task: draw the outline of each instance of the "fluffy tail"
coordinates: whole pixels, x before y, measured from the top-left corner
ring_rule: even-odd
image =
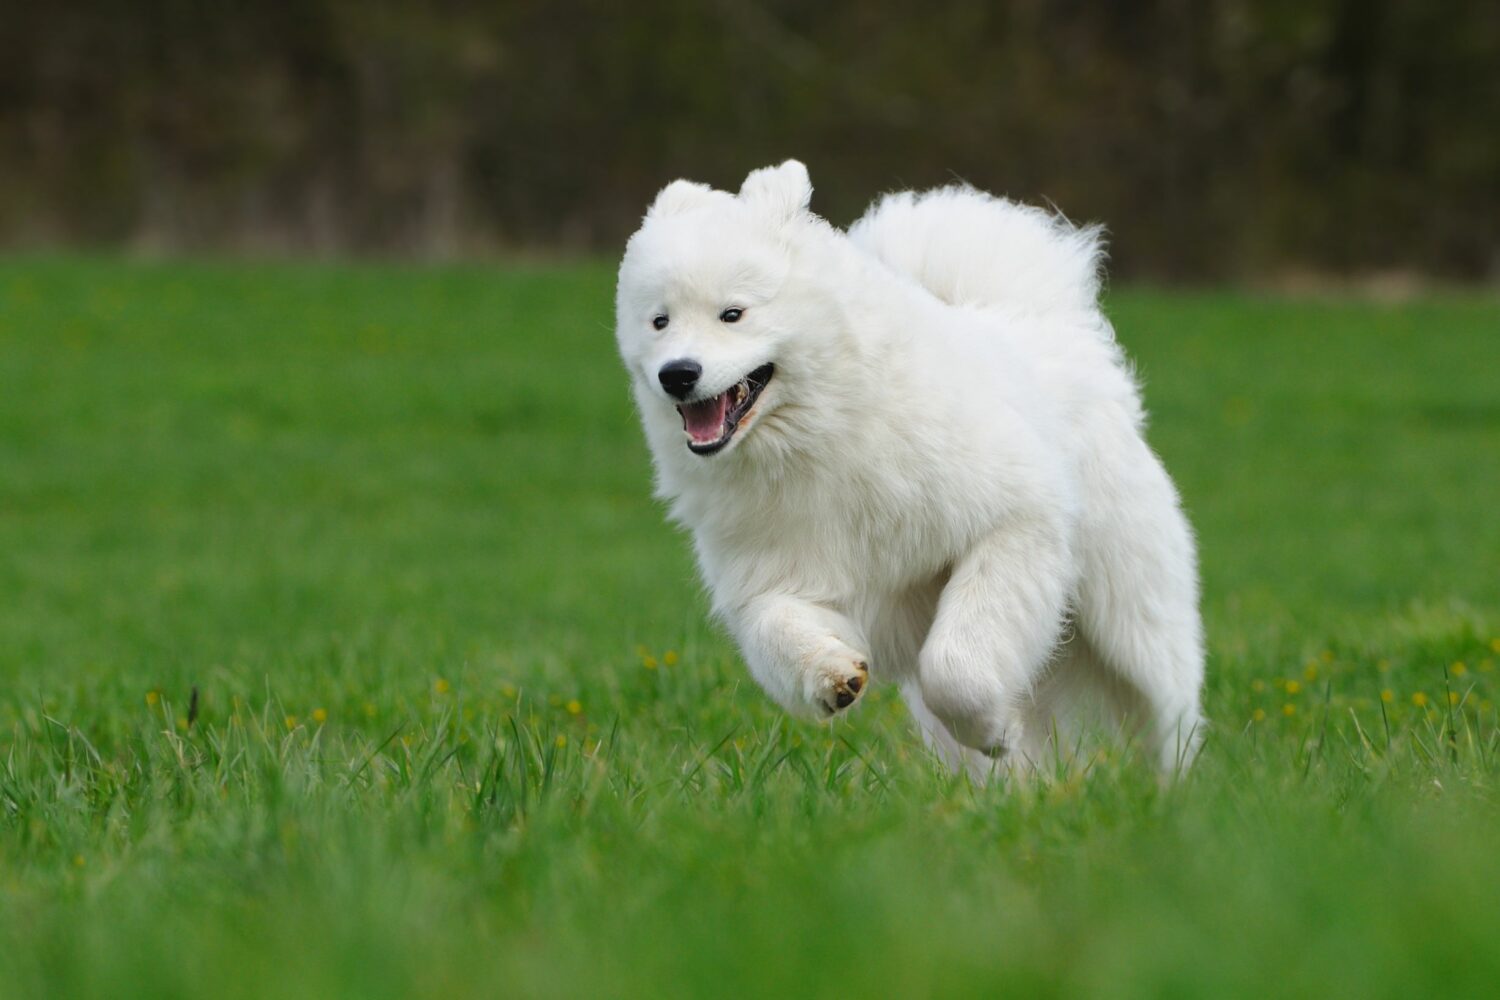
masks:
[[[997,306],[1038,312],[1091,311],[1097,307],[1103,251],[1102,231],[1098,226],[1076,227],[1057,214],[989,195],[965,186],[953,186],[920,193],[902,192],[884,196],[848,231],[852,241],[897,271],[908,275],[941,299],[955,305]]]

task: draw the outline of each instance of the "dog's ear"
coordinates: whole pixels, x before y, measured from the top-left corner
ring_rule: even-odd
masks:
[[[710,201],[714,193],[712,188],[705,184],[680,179],[670,183],[660,191],[648,211],[648,217],[664,217],[678,214],[703,205]]]
[[[805,166],[797,160],[788,160],[778,166],[757,169],[747,176],[739,192],[739,198],[756,207],[777,222],[788,220],[809,208],[812,191],[809,175]]]

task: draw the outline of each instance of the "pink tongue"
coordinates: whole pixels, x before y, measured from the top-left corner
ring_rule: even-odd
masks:
[[[727,408],[727,392],[711,399],[679,407],[687,433],[694,442],[706,444],[716,441],[722,436]]]

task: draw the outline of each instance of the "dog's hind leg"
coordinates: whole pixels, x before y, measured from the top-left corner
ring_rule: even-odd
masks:
[[[1080,527],[1080,558],[1082,570],[1077,599],[1078,623],[1101,665],[1134,693],[1132,711],[1162,771],[1172,773],[1189,765],[1204,735],[1199,696],[1205,674],[1193,539],[1169,478],[1141,439],[1132,435],[1132,439],[1116,441],[1096,463],[1094,515]]]
[[[1110,585],[1097,579],[1086,585],[1080,597],[1080,623],[1105,668],[1128,688],[1118,702],[1125,709],[1127,728],[1138,729],[1160,769],[1169,774],[1189,766],[1205,734],[1199,698],[1203,672],[1203,657],[1196,608],[1188,601],[1164,591],[1160,580],[1153,580],[1143,573],[1131,573],[1127,580]]]
[[[919,657],[919,683],[922,702],[959,743],[999,759],[1030,752],[1042,734],[1024,732],[1027,706],[1034,687],[1051,656],[1063,622],[1073,575],[1066,525],[1042,516],[1009,524],[983,539],[956,564],[939,600],[936,617]],[[1040,763],[1011,759],[1009,765]]]

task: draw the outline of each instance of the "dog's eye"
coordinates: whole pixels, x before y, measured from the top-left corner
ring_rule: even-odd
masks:
[[[734,323],[739,321],[743,314],[744,310],[736,307],[731,307],[723,311],[719,318],[722,322],[729,323]]]
[[[657,330],[662,330],[667,326],[669,321],[667,316],[664,314],[658,314],[652,320],[652,325]]]

